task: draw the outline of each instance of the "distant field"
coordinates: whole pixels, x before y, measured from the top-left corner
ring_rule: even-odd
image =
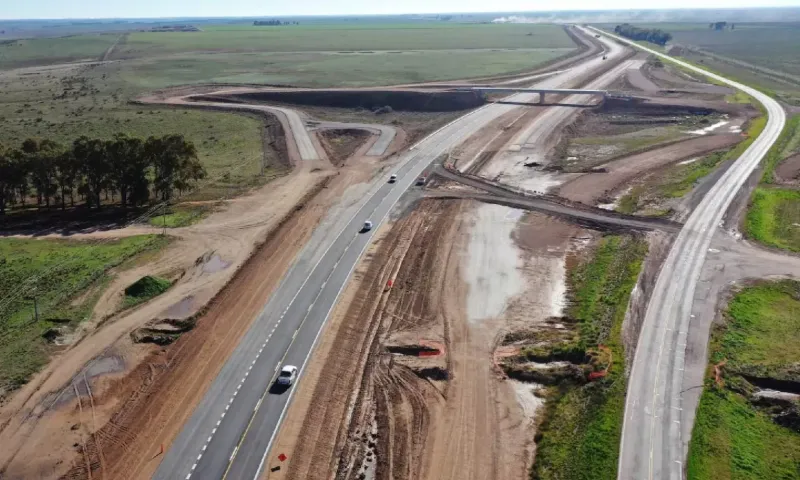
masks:
[[[113,34],[99,34],[95,35],[84,35],[55,38],[38,38],[0,42],[0,69],[36,65],[42,65],[83,60],[98,60],[108,48],[116,42],[119,35]]]
[[[0,106],[0,145],[17,146],[28,137],[48,138],[65,145],[81,135],[108,139],[119,132],[141,137],[171,133],[181,133],[197,145],[199,157],[208,171],[210,182],[199,195],[206,197],[216,197],[237,189],[257,184],[264,156],[261,137],[263,122],[256,117],[195,110],[140,107],[130,105],[126,102],[143,90],[133,88],[107,70],[83,67],[78,69],[56,71],[34,75],[16,76],[0,76],[0,91],[4,92]],[[269,157],[274,166],[279,159]],[[74,84],[74,88],[66,89],[69,84]]]
[[[514,25],[436,24],[432,25],[365,25],[353,26],[337,25],[264,27],[205,27],[203,32],[132,33],[125,43],[117,48],[112,58],[121,59],[190,52],[242,52],[375,51],[436,50],[497,48],[574,48],[574,44],[559,25]]]
[[[337,86],[375,86],[496,75],[530,69],[546,61],[569,53],[573,49],[565,48],[510,50],[489,49],[403,52],[398,51],[355,54],[324,53],[320,52],[278,53],[186,54],[176,58],[164,57],[127,61],[117,65],[109,65],[108,69],[117,69],[121,78],[136,88],[151,89],[174,85],[209,82],[260,83],[314,87]]]

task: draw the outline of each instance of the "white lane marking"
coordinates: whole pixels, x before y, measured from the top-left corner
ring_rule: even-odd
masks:
[[[197,459],[198,461],[201,460],[202,456],[202,453],[198,455]]]
[[[202,451],[205,452],[207,448],[207,444],[205,444],[204,446],[203,444]]]
[[[197,463],[194,463],[191,468],[192,472],[193,471],[196,469]]]
[[[190,473],[184,478],[187,480],[189,480],[191,477],[191,473]]]
[[[230,455],[229,462],[233,460],[233,459],[236,455],[238,451],[238,444],[234,449],[231,456]]]

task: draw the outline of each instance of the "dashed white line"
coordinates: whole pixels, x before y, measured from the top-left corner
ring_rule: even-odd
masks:
[[[238,444],[234,449],[232,454],[229,459],[229,461],[232,461],[234,457],[235,457],[239,447],[238,448]]]

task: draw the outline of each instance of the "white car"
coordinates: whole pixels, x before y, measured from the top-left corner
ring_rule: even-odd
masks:
[[[362,231],[366,232],[367,231],[371,230],[373,226],[372,222],[369,220],[368,220],[364,222],[364,223]]]
[[[397,174],[391,174],[389,178],[389,183],[395,183],[398,177]]]
[[[283,386],[291,386],[296,378],[297,374],[297,367],[290,365],[285,365],[282,369],[277,379],[276,383]]]

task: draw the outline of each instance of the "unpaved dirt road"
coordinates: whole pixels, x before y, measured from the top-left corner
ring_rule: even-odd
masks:
[[[558,194],[568,199],[594,206],[601,198],[610,196],[615,190],[644,173],[730,146],[742,141],[742,137],[737,134],[723,134],[721,135],[704,136],[677,142],[645,152],[623,157],[601,165],[608,171],[600,173],[587,173],[573,180],[567,182],[560,187]]]

